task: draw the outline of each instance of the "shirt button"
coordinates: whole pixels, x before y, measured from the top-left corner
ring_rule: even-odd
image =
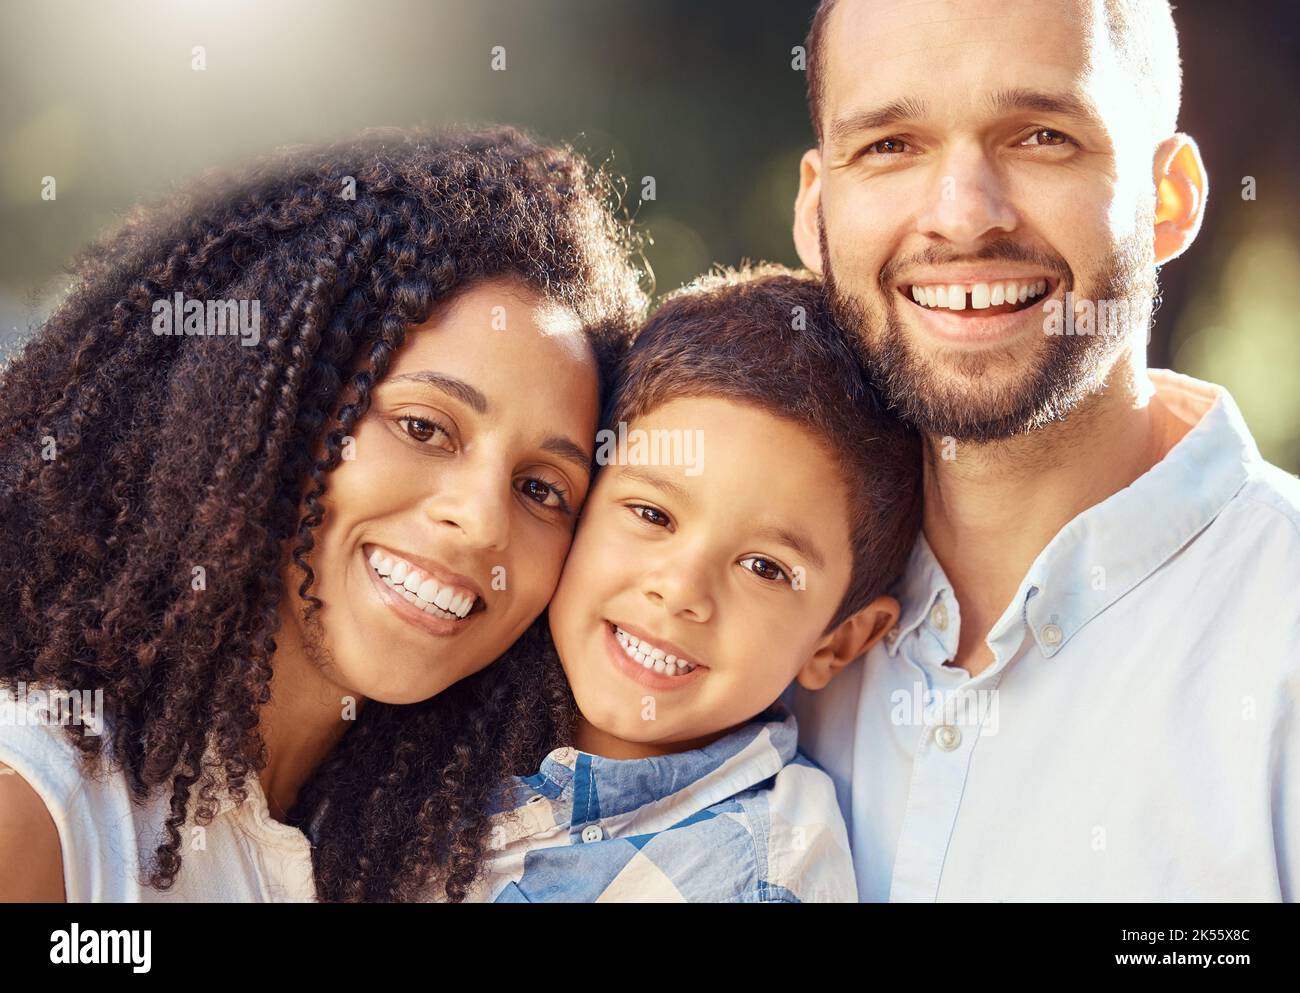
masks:
[[[959,746],[961,739],[961,732],[954,726],[944,725],[937,728],[935,732],[935,738],[936,742],[940,748],[946,751],[951,751]]]
[[[948,625],[948,611],[942,602],[935,604],[930,614],[930,619],[932,624],[937,630],[941,632],[945,631]]]
[[[1055,624],[1048,623],[1041,630],[1041,636],[1045,644],[1051,646],[1055,646],[1061,642],[1063,635],[1061,628]]]
[[[588,843],[602,840],[603,836],[603,831],[601,827],[595,824],[586,826],[583,830],[581,835],[583,842]]]

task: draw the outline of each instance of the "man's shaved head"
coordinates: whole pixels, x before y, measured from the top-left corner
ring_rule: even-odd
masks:
[[[1157,143],[1176,131],[1181,95],[1181,68],[1176,30],[1168,0],[1092,0],[1094,11],[1100,13],[1117,67],[1132,74],[1142,104],[1150,109],[1152,136]],[[810,115],[819,146],[823,142],[826,72],[824,46],[835,7],[856,0],[820,0],[805,44],[808,53],[807,90]],[[1044,2],[1045,16],[1052,4]]]

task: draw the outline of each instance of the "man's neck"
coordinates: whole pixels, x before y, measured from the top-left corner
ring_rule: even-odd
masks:
[[[1071,519],[1132,483],[1161,459],[1182,434],[1163,404],[1151,398],[1144,363],[1130,355],[1120,358],[1103,387],[1083,402],[1064,420],[1008,441],[989,444],[957,444],[955,458],[944,460],[939,439],[929,439],[925,476],[924,535],[953,586],[961,613],[958,653],[952,663],[976,675],[994,661],[985,639],[1011,601],[1034,560]]]

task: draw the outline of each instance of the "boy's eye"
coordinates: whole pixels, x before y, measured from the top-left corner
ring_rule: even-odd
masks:
[[[657,527],[668,527],[671,523],[671,519],[663,512],[653,507],[645,505],[632,505],[628,508],[640,518],[648,523]]]
[[[450,434],[442,425],[435,421],[425,418],[412,415],[405,415],[397,419],[407,434],[413,439],[422,444],[439,435],[450,440]]]
[[[789,578],[784,570],[771,560],[758,556],[751,556],[740,560],[741,564],[750,563],[754,564],[745,567],[763,580],[789,582]]]
[[[550,483],[535,477],[529,477],[521,481],[520,490],[525,496],[547,508],[562,510],[568,513],[569,507],[565,491],[558,484]]]

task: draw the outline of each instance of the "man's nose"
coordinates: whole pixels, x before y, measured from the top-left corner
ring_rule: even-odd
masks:
[[[929,237],[940,238],[960,248],[973,248],[992,237],[1013,231],[1017,223],[1017,213],[1009,198],[1004,178],[986,150],[974,141],[951,146],[941,160],[930,191],[928,205],[918,219],[918,232]]]

